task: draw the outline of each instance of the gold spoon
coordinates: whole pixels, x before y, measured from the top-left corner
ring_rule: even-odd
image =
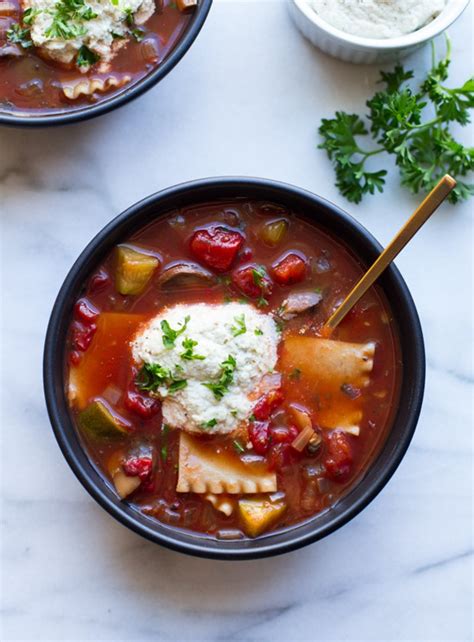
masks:
[[[402,228],[348,295],[342,303],[331,316],[325,324],[327,330],[332,331],[344,318],[350,310],[372,285],[386,268],[396,257],[446,198],[456,185],[456,180],[446,174],[426,197]]]

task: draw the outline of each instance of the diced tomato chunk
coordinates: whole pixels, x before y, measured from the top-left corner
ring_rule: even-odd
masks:
[[[100,269],[96,274],[91,277],[89,284],[89,292],[94,293],[98,292],[104,288],[111,283],[111,279],[107,272],[103,269]]]
[[[266,298],[271,295],[273,288],[273,284],[266,271],[262,266],[254,265],[248,265],[233,272],[232,277],[232,282],[242,293],[250,298],[258,299],[259,298]]]
[[[76,318],[86,324],[95,321],[99,315],[99,312],[92,303],[87,300],[83,298],[78,300],[75,305],[74,310],[74,314]]]
[[[251,261],[253,257],[253,253],[252,249],[248,246],[245,246],[241,251],[239,255],[239,259],[242,263]]]
[[[275,443],[271,448],[269,453],[267,457],[270,470],[280,470],[292,463],[293,459],[293,455],[290,443]]]
[[[129,410],[136,413],[139,416],[144,419],[149,419],[155,416],[160,411],[160,404],[159,400],[144,395],[133,389],[129,389],[125,397],[125,407]]]
[[[90,344],[97,329],[97,325],[94,323],[89,323],[88,325],[78,322],[74,322],[72,326],[72,345],[73,349],[85,352],[88,348]]]
[[[216,271],[223,272],[227,271],[231,266],[244,242],[244,238],[239,232],[222,227],[216,226],[205,229],[196,231],[193,235],[190,242],[190,250],[197,260]]]
[[[267,421],[263,422],[257,421],[251,421],[248,430],[249,438],[256,453],[260,455],[264,455],[267,453],[270,443],[269,429],[270,423]]]
[[[153,466],[153,462],[151,457],[130,457],[123,462],[122,465],[123,470],[126,475],[134,477],[138,476],[142,481],[146,481],[151,475]]]
[[[81,360],[82,356],[80,351],[74,350],[69,353],[69,363],[73,366],[78,366]]]
[[[271,390],[259,399],[253,410],[253,414],[256,419],[260,421],[268,419],[273,411],[282,403],[284,398],[281,389],[277,388]]]
[[[353,460],[352,451],[348,436],[344,432],[338,431],[333,431],[327,435],[325,439],[327,446],[327,453],[324,461],[324,465],[326,470],[326,477],[336,482],[343,483],[347,481],[351,473]]]
[[[284,426],[275,426],[270,428],[270,434],[272,443],[287,443],[291,444],[298,435],[298,429],[293,425],[288,427]]]
[[[299,255],[294,253],[289,253],[282,259],[273,266],[272,273],[274,280],[281,285],[290,285],[298,283],[305,279],[307,271],[307,261]]]

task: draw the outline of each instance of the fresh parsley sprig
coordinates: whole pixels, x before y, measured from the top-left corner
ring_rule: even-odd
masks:
[[[247,329],[246,325],[245,314],[241,314],[234,317],[235,325],[231,326],[231,332],[234,337],[236,337],[246,333]]]
[[[176,366],[174,373],[157,363],[150,364],[146,363],[141,368],[135,380],[136,385],[139,390],[147,392],[155,392],[161,387],[166,387],[169,393],[173,394],[187,386],[187,380],[182,378],[182,368]]]
[[[6,33],[7,39],[10,43],[15,44],[27,49],[33,46],[30,33],[30,29],[21,27],[19,23],[13,23]]]
[[[465,146],[455,139],[449,129],[452,122],[464,126],[470,122],[470,109],[474,108],[474,79],[470,78],[461,87],[451,88],[445,87],[451,58],[451,45],[448,38],[446,57],[437,63],[433,44],[433,60],[431,69],[417,92],[408,84],[414,74],[399,65],[391,72],[381,72],[381,83],[386,86],[367,101],[369,128],[360,116],[340,111],[336,113],[334,118],[322,120],[319,131],[324,141],[318,147],[325,149],[335,169],[336,185],[343,196],[352,202],[359,203],[365,195],[383,191],[387,172],[384,168],[370,171],[366,168],[367,159],[385,152],[394,155],[401,177],[401,182],[414,193],[430,191],[444,174],[449,173],[457,180],[457,187],[451,192],[449,199],[452,204],[465,199],[474,194],[474,185],[463,179],[474,170],[474,148]],[[359,138],[369,136],[369,130],[372,139],[379,146],[372,149],[366,149],[358,144]]]
[[[214,396],[217,400],[221,400],[226,392],[228,392],[229,388],[233,381],[234,373],[237,365],[236,360],[231,354],[220,365],[221,370],[219,378],[216,382],[209,382],[201,384],[213,392]]]
[[[198,344],[198,342],[187,337],[182,341],[182,345],[185,350],[179,356],[184,360],[190,361],[195,360],[204,360],[206,356],[194,353],[194,349]]]
[[[172,349],[175,345],[176,339],[185,332],[188,323],[190,319],[190,315],[187,315],[184,320],[184,321],[177,330],[172,329],[168,321],[163,319],[160,324],[162,332],[162,337],[163,345],[168,349]]]

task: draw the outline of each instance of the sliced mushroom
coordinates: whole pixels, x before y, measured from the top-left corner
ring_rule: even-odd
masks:
[[[0,5],[0,16],[10,16],[18,13],[18,8],[12,1],[8,0],[2,0],[2,1]]]
[[[24,51],[18,45],[12,44],[6,44],[0,48],[0,58],[15,58],[20,57],[24,55]]]
[[[165,269],[160,276],[157,281],[158,286],[164,289],[170,289],[175,287],[186,288],[198,288],[209,287],[215,283],[215,279],[214,275],[197,264],[193,263],[177,263]]]
[[[305,291],[303,292],[299,292],[291,293],[283,303],[279,314],[280,318],[286,321],[291,320],[299,314],[303,313],[313,308],[321,302],[322,298],[321,293],[314,291]]]

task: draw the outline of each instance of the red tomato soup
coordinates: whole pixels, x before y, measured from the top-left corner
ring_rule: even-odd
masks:
[[[324,323],[364,271],[361,265],[341,242],[284,208],[272,203],[237,200],[202,205],[168,213],[122,242],[91,275],[74,309],[68,340],[67,381],[71,412],[89,455],[123,501],[164,524],[221,539],[253,537],[302,522],[333,506],[363,475],[383,443],[398,402],[401,363],[397,333],[388,304],[379,290],[372,287],[329,338],[323,330]]]
[[[53,112],[76,109],[103,100],[120,91],[128,88],[161,64],[179,40],[188,24],[196,3],[183,0],[176,2],[169,0],[2,0],[0,7],[0,107],[3,111]]]

